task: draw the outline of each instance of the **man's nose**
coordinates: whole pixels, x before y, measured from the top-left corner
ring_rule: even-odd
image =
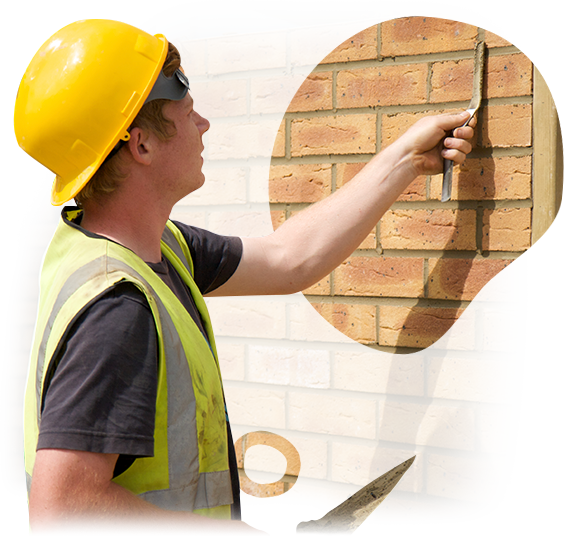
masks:
[[[194,113],[196,113],[198,117],[197,121],[197,125],[202,135],[203,134],[210,128],[210,122],[205,118],[196,112]]]

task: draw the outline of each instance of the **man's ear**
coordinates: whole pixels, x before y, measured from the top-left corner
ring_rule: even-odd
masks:
[[[130,132],[130,138],[127,143],[130,154],[135,161],[142,165],[150,165],[153,158],[153,152],[155,148],[155,141],[153,136],[145,130],[135,126]]]

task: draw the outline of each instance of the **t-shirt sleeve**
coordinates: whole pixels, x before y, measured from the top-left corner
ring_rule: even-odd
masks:
[[[102,453],[114,453],[138,457],[153,456],[153,440],[158,371],[158,347],[155,323],[143,292],[130,283],[120,283],[94,302],[74,321],[57,354],[52,360],[55,370],[49,370],[47,376],[51,379],[44,396],[38,443],[38,448],[59,448]]]
[[[180,229],[190,249],[194,267],[194,280],[203,295],[212,291],[224,284],[235,272],[241,259],[243,249],[240,237],[218,235],[209,231],[174,221],[173,223]]]

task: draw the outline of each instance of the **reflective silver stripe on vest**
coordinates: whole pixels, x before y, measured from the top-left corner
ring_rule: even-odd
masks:
[[[150,491],[140,495],[147,501],[164,508],[172,510],[190,510],[225,505],[233,503],[229,471],[222,471],[211,473],[199,473],[198,444],[196,421],[196,405],[190,371],[180,338],[169,313],[157,295],[153,292],[161,322],[162,342],[166,351],[168,422],[167,430],[169,471],[169,489]],[[72,274],[63,286],[51,313],[40,344],[36,373],[36,390],[38,401],[38,427],[40,422],[41,384],[42,372],[45,365],[47,340],[55,319],[65,302],[85,283],[100,272],[102,262],[104,271],[111,272],[122,271],[141,283],[151,292],[151,287],[143,277],[127,264],[112,258],[104,256],[88,263]]]
[[[162,240],[166,245],[170,247],[173,252],[183,264],[190,275],[193,276],[192,271],[184,253],[181,246],[170,229],[166,226],[162,236]]]

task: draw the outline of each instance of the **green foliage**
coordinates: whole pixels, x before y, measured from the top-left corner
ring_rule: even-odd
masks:
[[[12,107],[13,103],[11,91],[0,84],[0,122],[12,133]],[[0,18],[0,59],[7,58],[11,58],[13,53],[12,27],[12,23]],[[7,62],[0,62],[0,76],[13,70],[13,62],[9,61]]]

